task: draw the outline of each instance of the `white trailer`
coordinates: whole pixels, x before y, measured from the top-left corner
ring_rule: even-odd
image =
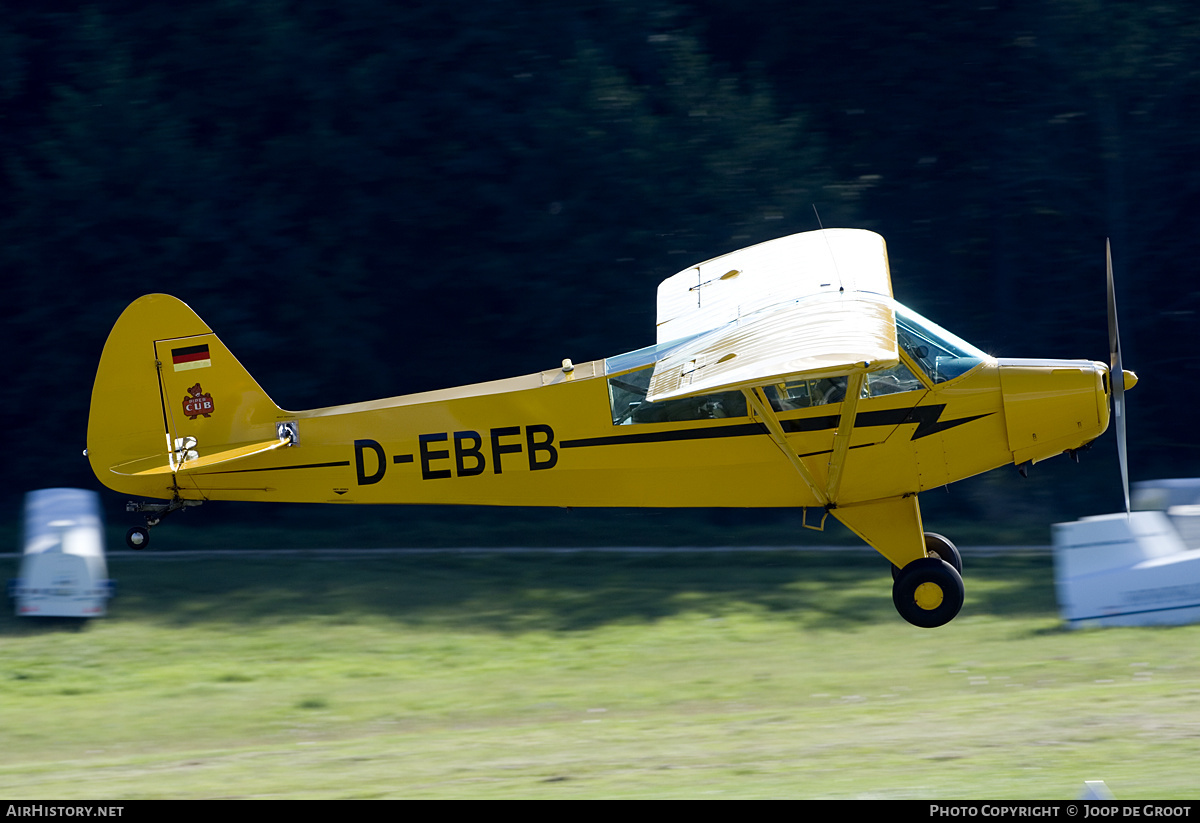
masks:
[[[26,494],[24,528],[24,551],[19,578],[9,582],[17,616],[90,618],[104,616],[114,587],[107,574],[102,523],[98,495],[92,491],[68,488],[53,488],[33,491]]]
[[[1092,517],[1053,526],[1056,591],[1063,619],[1072,627],[1099,626],[1173,625],[1200,622],[1200,479],[1145,481],[1134,485],[1133,507],[1146,510]]]

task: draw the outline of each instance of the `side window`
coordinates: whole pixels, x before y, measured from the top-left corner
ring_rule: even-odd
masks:
[[[847,377],[840,377],[811,380],[798,380],[765,387],[765,392],[775,411],[786,411],[843,402],[847,387]],[[885,395],[924,389],[924,385],[902,362],[889,369],[868,374],[864,386],[862,397],[877,397]]]
[[[765,387],[764,390],[775,411],[787,411],[841,402],[845,397],[847,385],[847,378],[843,376],[813,380],[796,380]]]
[[[653,370],[648,368],[609,378],[608,383],[613,425],[619,425],[744,417],[748,415],[746,399],[740,391],[735,391],[650,403],[645,400]]]
[[[924,389],[924,385],[902,361],[897,366],[878,372],[867,374],[867,397],[875,397]]]
[[[653,369],[644,369],[608,379],[611,412],[613,425],[626,425],[634,422],[633,417],[644,403]]]
[[[612,421],[614,425],[624,425],[744,417],[748,415],[746,399],[740,390],[651,403],[645,400],[653,371],[651,367],[609,378],[608,383]],[[809,380],[797,380],[764,387],[765,393],[773,409],[778,412],[839,403],[844,400],[848,382],[845,376]],[[874,397],[924,389],[924,384],[901,362],[891,369],[869,374],[864,384],[863,397]]]

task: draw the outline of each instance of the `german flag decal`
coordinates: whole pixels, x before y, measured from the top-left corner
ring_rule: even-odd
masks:
[[[211,366],[210,352],[207,344],[173,349],[171,353],[175,372],[193,369],[206,368]]]

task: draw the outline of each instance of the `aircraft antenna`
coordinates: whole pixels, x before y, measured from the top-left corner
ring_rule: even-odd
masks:
[[[824,228],[816,204],[813,202],[812,207],[818,223],[819,228],[825,241],[831,257],[839,284],[839,293],[844,293],[844,286],[833,249],[828,237],[824,232]]]

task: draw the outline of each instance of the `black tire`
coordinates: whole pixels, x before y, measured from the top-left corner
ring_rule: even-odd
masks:
[[[145,549],[148,545],[150,540],[150,534],[147,528],[138,526],[130,528],[127,532],[125,540],[130,549],[139,550]]]
[[[961,577],[951,564],[937,558],[927,557],[915,560],[902,569],[893,584],[893,602],[899,614],[908,622],[921,628],[932,628],[944,625],[955,617],[963,605],[965,590]]]
[[[947,562],[954,567],[961,577],[963,570],[961,554],[954,544],[942,535],[925,531],[923,536],[927,553],[931,556],[935,556]],[[897,579],[900,569],[893,564],[891,568],[893,580]]]

